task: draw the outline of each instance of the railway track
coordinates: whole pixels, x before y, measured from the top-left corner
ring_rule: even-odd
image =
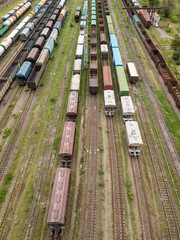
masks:
[[[0,161],[0,175],[1,181],[2,183],[2,179],[4,171],[5,171],[12,154],[15,148],[17,141],[19,135],[20,135],[22,127],[26,118],[30,108],[33,100],[34,98],[35,92],[30,91],[24,106],[23,111],[18,120],[11,135],[11,137],[9,141],[6,146],[6,149]]]
[[[5,111],[3,116],[0,122],[0,133],[1,135],[2,131],[6,125],[9,119],[10,119],[11,113],[13,111],[14,107],[18,101],[24,89],[25,88],[22,88],[18,86],[16,91],[13,92],[13,97],[11,103],[10,101],[9,107],[12,106],[11,108],[11,112],[9,114],[9,109],[8,107],[6,111]]]
[[[163,205],[163,209],[165,214],[166,220],[168,226],[170,239],[174,239],[179,238],[179,229],[176,214],[173,205],[171,197],[171,193],[170,193],[166,178],[163,173],[163,161],[160,152],[157,158],[158,162],[155,167],[153,164],[155,164],[151,157],[151,160],[160,194],[162,198]],[[121,22],[123,26],[125,35],[128,42],[135,61],[137,65],[138,70],[143,80],[143,82],[148,93],[149,97],[153,104],[152,104],[151,108],[153,108],[153,113],[157,112],[156,105],[160,109],[158,105],[157,100],[152,91],[150,92],[148,84],[149,80],[140,62],[139,57],[135,48],[132,42],[130,33],[126,29],[125,23],[122,17],[117,4],[116,1],[114,1],[118,11]],[[161,111],[159,111],[161,114],[158,115],[158,124],[159,128],[164,136],[168,138],[165,141],[167,145],[168,152],[168,156],[171,160],[175,167],[176,172],[177,174],[179,167],[178,158],[177,154],[176,149],[172,150],[173,146],[171,139],[169,148],[167,140],[168,142],[169,135]],[[125,51],[125,45],[123,39],[121,35],[122,42],[121,40],[121,46],[123,50],[123,56],[126,62],[129,58],[127,51]],[[154,138],[152,138],[153,145],[155,153],[157,149],[155,147]],[[146,110],[144,108],[139,114],[143,115]],[[142,117],[142,119],[147,118],[148,113]],[[136,89],[136,93],[140,94],[140,90],[139,92],[137,87]],[[168,158],[164,154],[166,153],[164,151],[162,156]],[[141,102],[141,105],[144,106],[144,102]],[[151,124],[149,122],[149,128],[151,128]],[[136,108],[139,109],[139,103]],[[161,143],[161,147],[163,147],[162,142]],[[161,141],[159,136],[158,140]],[[133,99],[136,99],[135,95]],[[148,140],[146,140],[146,141],[148,145]],[[150,149],[149,147],[149,151],[153,151]],[[156,112],[155,110],[156,107]]]
[[[59,92],[60,100],[55,109],[53,117],[53,123],[50,128],[49,133],[48,139],[45,150],[44,156],[48,156],[43,163],[41,169],[38,173],[37,177],[38,181],[36,185],[36,189],[34,195],[27,221],[26,220],[26,225],[23,237],[22,239],[33,239],[35,231],[36,224],[38,220],[40,203],[41,203],[44,191],[48,173],[49,173],[49,169],[51,164],[51,162],[53,155],[53,145],[50,151],[48,147],[48,146],[51,142],[55,140],[55,136],[57,135],[59,121],[60,119],[62,109],[62,105],[65,93],[68,74],[68,71],[64,71],[64,74],[61,87],[60,86]],[[70,66],[73,49],[74,44],[75,42],[75,38],[73,38],[67,60],[66,65],[67,70],[68,70]],[[76,25],[73,36],[76,36],[77,30],[77,25]],[[58,67],[55,72],[55,76],[58,70]],[[48,169],[43,173],[44,168]],[[31,226],[31,230],[29,230],[29,225]],[[53,129],[57,129],[54,133]],[[61,134],[63,129],[64,128],[61,128]],[[54,122],[57,121],[55,126]],[[60,58],[59,58],[57,62],[59,62]],[[58,114],[58,119],[57,117]],[[58,154],[57,152],[56,155]],[[55,167],[54,165],[53,168]],[[38,199],[37,197],[38,194]]]
[[[147,134],[145,130],[145,126],[150,127],[150,123],[151,124],[149,120],[144,113],[146,111],[143,106],[143,104],[141,101],[141,114],[139,108],[138,110],[138,114],[141,121],[142,129],[143,129],[144,137],[146,140],[150,157],[151,162],[152,164],[155,177],[158,187],[161,198],[161,202],[167,222],[168,232],[170,239],[178,239],[180,235],[180,233],[177,218],[174,207],[174,204],[172,198],[172,193],[170,193],[170,188],[167,182],[167,177],[163,169],[161,157],[161,153],[160,153],[154,140],[155,135],[154,137],[151,131],[149,133],[151,140],[147,139]],[[135,87],[134,87],[136,92],[137,92],[137,88]]]
[[[86,170],[85,188],[85,192],[84,197],[85,195],[84,204],[84,212],[82,222],[83,222],[82,239],[97,239],[97,220],[98,198],[98,176],[99,158],[98,147],[99,143],[98,128],[98,119],[99,99],[98,95],[90,95],[89,114],[88,112],[89,117],[88,122],[88,137],[89,135],[88,142],[88,151],[86,154],[86,158],[87,162],[86,164],[87,172]]]
[[[13,218],[21,191],[22,191],[25,181],[26,174],[28,170],[31,160],[33,153],[34,147],[33,147],[29,158],[26,164],[24,175],[21,176],[22,178],[19,185],[20,186],[17,198],[13,200],[14,206],[12,211],[11,212],[11,216],[7,219],[9,219],[9,223],[6,230],[4,237],[5,238],[6,238],[10,224]],[[14,190],[15,192],[16,183],[21,179],[17,178],[16,182],[11,190],[11,196],[6,207],[6,211],[4,213],[3,217],[1,217],[1,225],[4,220],[5,215],[7,212],[8,207],[13,207],[10,205],[10,201],[12,198]],[[68,71],[66,71],[66,73],[64,77],[64,81],[62,81],[62,84],[60,88],[61,104],[63,101],[64,92],[63,94],[62,91],[65,91],[65,86],[67,78]],[[33,207],[32,207],[30,212],[36,213],[35,216],[36,217],[32,227],[31,236],[33,238],[35,227],[35,223],[37,222],[39,209],[35,209],[38,211],[33,212]],[[70,51],[67,62],[67,68],[69,67],[71,60],[72,52],[73,50],[74,40],[73,38],[72,44],[72,48],[71,46]],[[45,107],[46,107],[48,102],[50,93],[52,89],[55,76],[56,75],[52,75],[54,76],[53,80],[51,84],[51,88],[47,98]],[[57,112],[62,110],[59,108],[59,104],[57,104],[55,113],[54,114],[54,118],[57,119]],[[44,187],[45,185],[45,180],[47,175],[43,176],[40,174],[41,183],[43,184],[42,181],[44,181]],[[58,57],[58,59],[60,59],[63,53],[63,48],[60,48],[60,53]],[[28,149],[29,143],[31,140],[31,136],[30,136],[26,145],[26,150]],[[44,117],[43,117],[41,121],[38,125],[39,127],[35,129],[39,129],[42,124]],[[58,70],[58,65],[59,61],[57,61],[56,64],[56,73]],[[38,137],[35,138],[34,146],[36,146],[37,141]],[[19,175],[22,171],[22,169],[19,169],[19,171],[18,176],[19,177]],[[36,125],[35,123],[32,130],[31,128],[31,132],[33,132],[33,128],[34,129]],[[48,138],[48,142],[52,140],[52,135],[51,138]],[[39,206],[36,201],[36,204],[32,205],[33,206]],[[65,34],[63,39],[65,39],[67,33]],[[51,134],[54,134],[54,132],[50,130]],[[53,149],[52,149],[51,153],[51,157],[52,157]],[[76,26],[75,31],[76,32],[77,31],[77,27]],[[27,219],[29,220],[32,218],[30,217]],[[35,188],[39,191],[38,187]],[[35,198],[33,200],[35,203]],[[60,115],[59,113],[59,117],[60,119]],[[46,163],[48,164],[48,160]],[[17,189],[16,187],[16,191],[17,193]],[[54,126],[53,124],[52,129]],[[44,112],[45,114],[45,109]],[[56,136],[55,134],[54,137]],[[29,237],[29,232],[28,235]]]
[[[119,148],[116,138],[116,132],[114,120],[113,118],[107,118],[107,124],[109,131],[108,137],[109,139],[109,147],[110,145],[109,151],[109,155],[111,166],[112,191],[113,213],[113,222],[114,230],[113,228],[114,235],[114,239],[126,239],[126,220],[124,203],[123,192],[122,175],[121,170],[122,172],[121,166]]]

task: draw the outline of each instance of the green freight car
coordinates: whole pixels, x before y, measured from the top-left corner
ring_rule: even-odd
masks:
[[[123,66],[117,66],[116,68],[116,72],[117,78],[118,88],[120,96],[128,96],[129,94],[129,89],[125,73]]]

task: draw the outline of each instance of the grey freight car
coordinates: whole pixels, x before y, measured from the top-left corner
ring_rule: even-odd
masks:
[[[66,208],[67,208],[68,194],[70,178],[70,169],[66,168],[57,168],[56,173],[51,199],[48,215],[47,221],[48,227],[49,227],[51,231],[51,235],[56,237],[57,238],[58,236],[62,236],[65,228]]]
[[[135,157],[139,155],[140,155],[140,150],[143,143],[142,140],[138,124],[136,121],[127,121],[126,123],[125,121],[126,131],[128,145],[128,149],[131,156],[135,156]]]
[[[79,95],[77,91],[71,91],[69,94],[67,109],[66,113],[67,119],[68,120],[76,121],[77,116],[78,112],[78,103]]]
[[[133,119],[133,117],[135,112],[132,100],[130,96],[121,96],[121,103],[123,116],[123,120],[126,122],[127,121],[132,121]]]
[[[104,96],[105,112],[106,116],[110,116],[110,117],[114,115],[116,107],[116,103],[115,99],[114,90],[104,90]]]

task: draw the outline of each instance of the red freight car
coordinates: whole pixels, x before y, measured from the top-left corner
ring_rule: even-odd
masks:
[[[80,16],[80,11],[76,11],[75,14],[75,22],[79,22]]]
[[[157,50],[152,50],[150,53],[151,57],[154,62],[156,66],[157,68],[158,66],[158,64],[161,63],[165,63],[165,60],[164,59],[158,50],[156,49]]]
[[[104,32],[101,32],[100,35],[100,44],[106,44],[108,42],[106,40],[106,36]]]
[[[151,24],[150,16],[148,16],[143,10],[139,10],[139,16],[147,29],[148,28],[152,25]]]
[[[54,236],[56,239],[58,236],[62,236],[65,228],[66,212],[67,205],[68,199],[68,195],[70,179],[70,169],[66,168],[57,168],[51,198],[48,214],[47,223],[51,231],[51,236]]]
[[[104,66],[102,67],[103,73],[103,82],[104,90],[111,90],[113,89],[112,84],[112,79],[110,66]]]
[[[79,95],[77,91],[71,91],[69,94],[67,109],[66,113],[67,119],[68,120],[76,121],[77,116],[78,112],[78,103]]]
[[[51,20],[50,19],[46,25],[46,27],[50,28],[52,30],[54,24],[55,23]]]
[[[41,36],[43,37],[39,37],[36,42],[35,41],[34,47],[36,47],[41,50],[42,50],[43,47],[45,43],[45,37]]]
[[[70,122],[65,122],[64,127],[62,139],[61,144],[60,151],[59,153],[60,159],[63,165],[68,166],[70,166],[72,159],[74,150],[75,136],[76,125],[75,122],[72,122],[68,121]]]
[[[165,84],[167,85],[169,81],[170,82],[176,82],[176,81],[172,73],[166,64],[167,63],[160,63],[158,66],[158,70],[161,75],[163,79]]]
[[[144,43],[149,53],[150,54],[152,50],[156,50],[156,48],[151,39],[145,39]]]
[[[55,24],[57,17],[57,16],[58,15],[54,14],[50,17],[50,21],[51,19]]]
[[[35,63],[38,57],[40,52],[38,48],[35,47],[33,48],[32,49],[27,57],[27,59],[26,60],[31,62],[34,63]]]

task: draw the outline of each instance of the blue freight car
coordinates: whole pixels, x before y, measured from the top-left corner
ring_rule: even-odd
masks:
[[[43,48],[44,49],[48,49],[50,54],[51,54],[54,48],[54,39],[51,37],[49,37],[46,42]]]
[[[115,34],[110,34],[110,42],[111,48],[118,48],[118,44],[117,39]]]
[[[123,66],[123,64],[119,49],[120,48],[112,48],[113,61],[116,68],[116,66]]]
[[[54,25],[53,29],[57,29],[58,31],[59,32],[60,32],[62,23],[58,21],[56,21],[56,23]]]
[[[22,65],[17,74],[16,75],[16,76],[19,80],[19,84],[22,85],[24,85],[26,82],[30,73],[32,70],[32,63],[29,61],[25,61]]]

